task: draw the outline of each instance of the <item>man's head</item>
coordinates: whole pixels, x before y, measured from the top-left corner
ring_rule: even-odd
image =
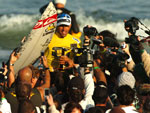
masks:
[[[73,77],[69,82],[68,88],[69,96],[71,101],[79,103],[77,102],[79,102],[83,99],[85,91],[84,80],[79,76],[77,77]]]
[[[36,109],[32,102],[30,101],[32,100],[26,99],[24,100],[23,100],[19,103],[18,112],[19,113],[35,113],[35,109]]]
[[[122,72],[118,77],[117,79],[117,83],[119,87],[122,85],[127,85],[131,87],[133,89],[135,85],[136,80],[135,79],[131,72]]]
[[[127,85],[124,85],[120,86],[117,90],[117,97],[119,101],[120,104],[123,105],[131,105],[134,100],[135,93],[134,90],[129,86]]]
[[[56,30],[59,34],[61,38],[63,38],[68,34],[71,27],[71,17],[67,14],[63,13],[59,15],[58,14],[57,21],[57,30]]]
[[[96,85],[93,96],[93,101],[94,99],[95,104],[105,104],[108,97],[108,92],[106,84],[104,82],[100,82]]]
[[[18,76],[18,80],[21,81],[25,81],[29,83],[31,83],[32,75],[32,71],[28,66],[26,67],[25,67],[20,70],[19,69]]]
[[[32,71],[31,66],[26,66],[28,67],[25,67],[20,70],[19,69],[18,75],[18,79],[17,77],[18,81],[25,81],[31,84],[33,89],[33,87],[34,87],[37,81],[37,79],[38,78],[34,77],[33,69]]]
[[[16,89],[16,95],[18,100],[20,101],[24,99],[29,99],[31,91],[32,87],[31,89],[31,84],[27,83],[29,82],[23,81],[21,81],[17,83],[16,87],[15,91]]]

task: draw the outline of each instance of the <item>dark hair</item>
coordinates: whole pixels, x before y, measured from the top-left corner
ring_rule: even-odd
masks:
[[[57,89],[57,91],[63,91],[65,87],[64,85],[64,81],[63,74],[62,72],[55,72],[55,79],[54,83]]]
[[[150,97],[147,97],[144,103],[143,107],[143,111],[146,113],[150,113]]]
[[[100,31],[99,36],[103,36],[104,39],[103,40],[104,45],[106,46],[115,47],[119,47],[119,43],[116,38],[116,35],[112,33],[112,32],[108,30],[105,30],[101,32]]]
[[[93,99],[96,105],[97,104],[105,104],[106,100],[108,96],[108,92],[106,84],[102,84],[102,83],[98,85],[96,85],[96,88],[94,90]]]
[[[80,104],[78,103],[73,102],[69,102],[66,106],[64,112],[65,113],[71,113],[74,108],[76,108],[82,113],[83,113],[83,110]]]
[[[35,109],[35,107],[31,101],[32,100],[26,99],[20,101],[18,109],[18,113],[32,113]]]
[[[83,96],[83,91],[78,89],[70,89],[68,90],[70,102],[71,101],[78,103],[83,99],[84,95]]]
[[[55,98],[54,101],[54,103],[56,107],[56,109],[60,111],[62,108],[61,109],[61,104],[60,100]]]
[[[87,113],[105,113],[103,109],[97,106],[96,107],[92,107],[88,109],[89,110],[85,112]]]
[[[117,93],[118,99],[121,105],[130,105],[134,100],[135,94],[134,90],[129,86],[127,85],[123,85],[121,86],[117,89]]]
[[[104,37],[110,37],[116,40],[116,35],[111,32],[111,31],[108,30],[104,30],[102,31],[98,34]]]
[[[32,89],[30,84],[24,81],[21,81],[17,83],[15,91],[16,91],[16,94],[17,98],[19,101],[23,99],[27,99],[31,96],[30,95]]]

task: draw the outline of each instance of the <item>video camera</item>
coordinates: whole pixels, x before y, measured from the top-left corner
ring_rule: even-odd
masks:
[[[109,69],[113,67],[112,65],[113,65],[117,66],[121,68],[125,67],[125,59],[126,61],[129,57],[129,55],[124,52],[123,52],[121,48],[117,49],[110,49],[106,52],[104,54],[104,58],[105,62],[104,67],[108,69]],[[112,52],[116,52],[116,54],[112,54]]]
[[[83,29],[84,35],[89,36],[87,37],[96,36],[98,35],[98,32],[96,28],[95,27],[91,27],[85,26]]]
[[[82,67],[93,67],[93,55],[95,52],[95,50],[93,48],[95,44],[99,44],[103,42],[102,41],[97,39],[92,39],[93,44],[91,48],[90,46],[90,42],[89,41],[87,45],[85,44],[86,42],[84,43],[82,48],[75,48],[73,49],[74,53],[78,54],[82,54],[80,56],[76,57],[74,61],[76,62],[74,63],[80,63],[78,64]],[[84,35],[89,36],[87,37],[91,38],[91,36],[97,36],[98,34],[97,29],[95,27],[91,27],[85,26],[83,29]]]
[[[139,29],[139,20],[137,18],[133,17],[132,17],[127,21],[125,23],[125,27],[126,31],[131,33],[134,34],[137,32],[135,31]]]
[[[74,51],[76,54],[82,54],[80,56],[76,57],[77,59],[76,58],[75,63],[79,63],[80,67],[92,67],[93,65],[93,57],[94,51],[90,50],[92,49],[85,47],[81,47],[83,48],[75,48]]]
[[[131,44],[136,45],[140,43],[138,42],[148,42],[149,43],[150,33],[150,29],[149,31],[148,27],[145,26],[138,18],[132,17],[127,21],[125,23],[125,29],[127,32],[132,34],[132,35],[128,37],[130,38],[125,38],[125,42]],[[141,37],[143,37],[143,39],[139,41],[137,38],[139,37],[135,35],[136,34],[136,30],[140,30],[139,29],[143,30],[145,33],[149,35],[148,37],[140,36]],[[139,23],[143,26],[146,28],[144,29],[140,27],[139,26]]]
[[[3,74],[5,70],[4,69],[0,69],[0,83],[2,83],[6,81],[7,80],[7,76],[6,76]]]

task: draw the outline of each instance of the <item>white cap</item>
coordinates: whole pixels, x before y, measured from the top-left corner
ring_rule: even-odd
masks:
[[[127,72],[123,72],[118,76],[117,80],[118,84],[119,87],[123,85],[128,85],[132,88],[134,88],[136,80],[135,79],[133,75],[131,74],[133,73]]]
[[[54,0],[54,2],[55,4],[60,3],[64,5],[65,7],[66,3],[66,0]]]

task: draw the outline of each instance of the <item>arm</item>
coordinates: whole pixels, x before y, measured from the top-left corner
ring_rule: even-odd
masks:
[[[85,88],[85,92],[84,99],[83,98],[81,102],[80,100],[80,104],[84,110],[85,110],[91,107],[95,107],[93,106],[95,105],[93,100],[92,97],[94,90],[94,82],[92,76],[92,75],[88,69],[85,69],[85,74],[83,79],[84,81]]]
[[[148,77],[150,77],[150,56],[147,52],[146,50],[142,50],[141,53],[142,63],[143,61],[145,71],[146,71]]]
[[[39,87],[45,88],[49,88],[50,87],[50,83],[51,79],[48,65],[47,61],[46,56],[42,56],[42,60],[45,70],[45,75],[44,79],[45,83]]]
[[[15,57],[15,52],[13,52],[10,57],[9,66],[9,68],[10,72],[8,76],[8,87],[10,87],[15,80],[15,76],[14,67],[13,66],[15,62],[16,62],[20,55],[18,53]]]
[[[100,67],[98,66],[100,65],[99,62],[101,60],[97,59],[94,61],[94,74],[98,83],[98,81],[103,81],[106,85],[107,83],[107,81],[104,73]]]
[[[49,108],[48,112],[51,113],[60,113],[56,108],[55,104],[54,103],[53,98],[51,94],[50,93],[48,97],[47,95],[47,101],[49,106],[48,110]]]
[[[74,63],[72,59],[71,59],[66,56],[61,56],[59,60],[59,63],[63,65],[65,65],[67,62],[67,66],[63,69],[68,69],[73,68],[74,74],[76,76],[80,75],[79,74],[78,69],[75,68],[79,66],[79,65]]]
[[[126,62],[127,68],[128,70],[133,71],[133,69],[135,65],[134,61],[133,60],[129,51],[129,45],[127,44],[125,44],[125,48],[122,49],[123,51],[129,55],[129,60],[128,58]]]

